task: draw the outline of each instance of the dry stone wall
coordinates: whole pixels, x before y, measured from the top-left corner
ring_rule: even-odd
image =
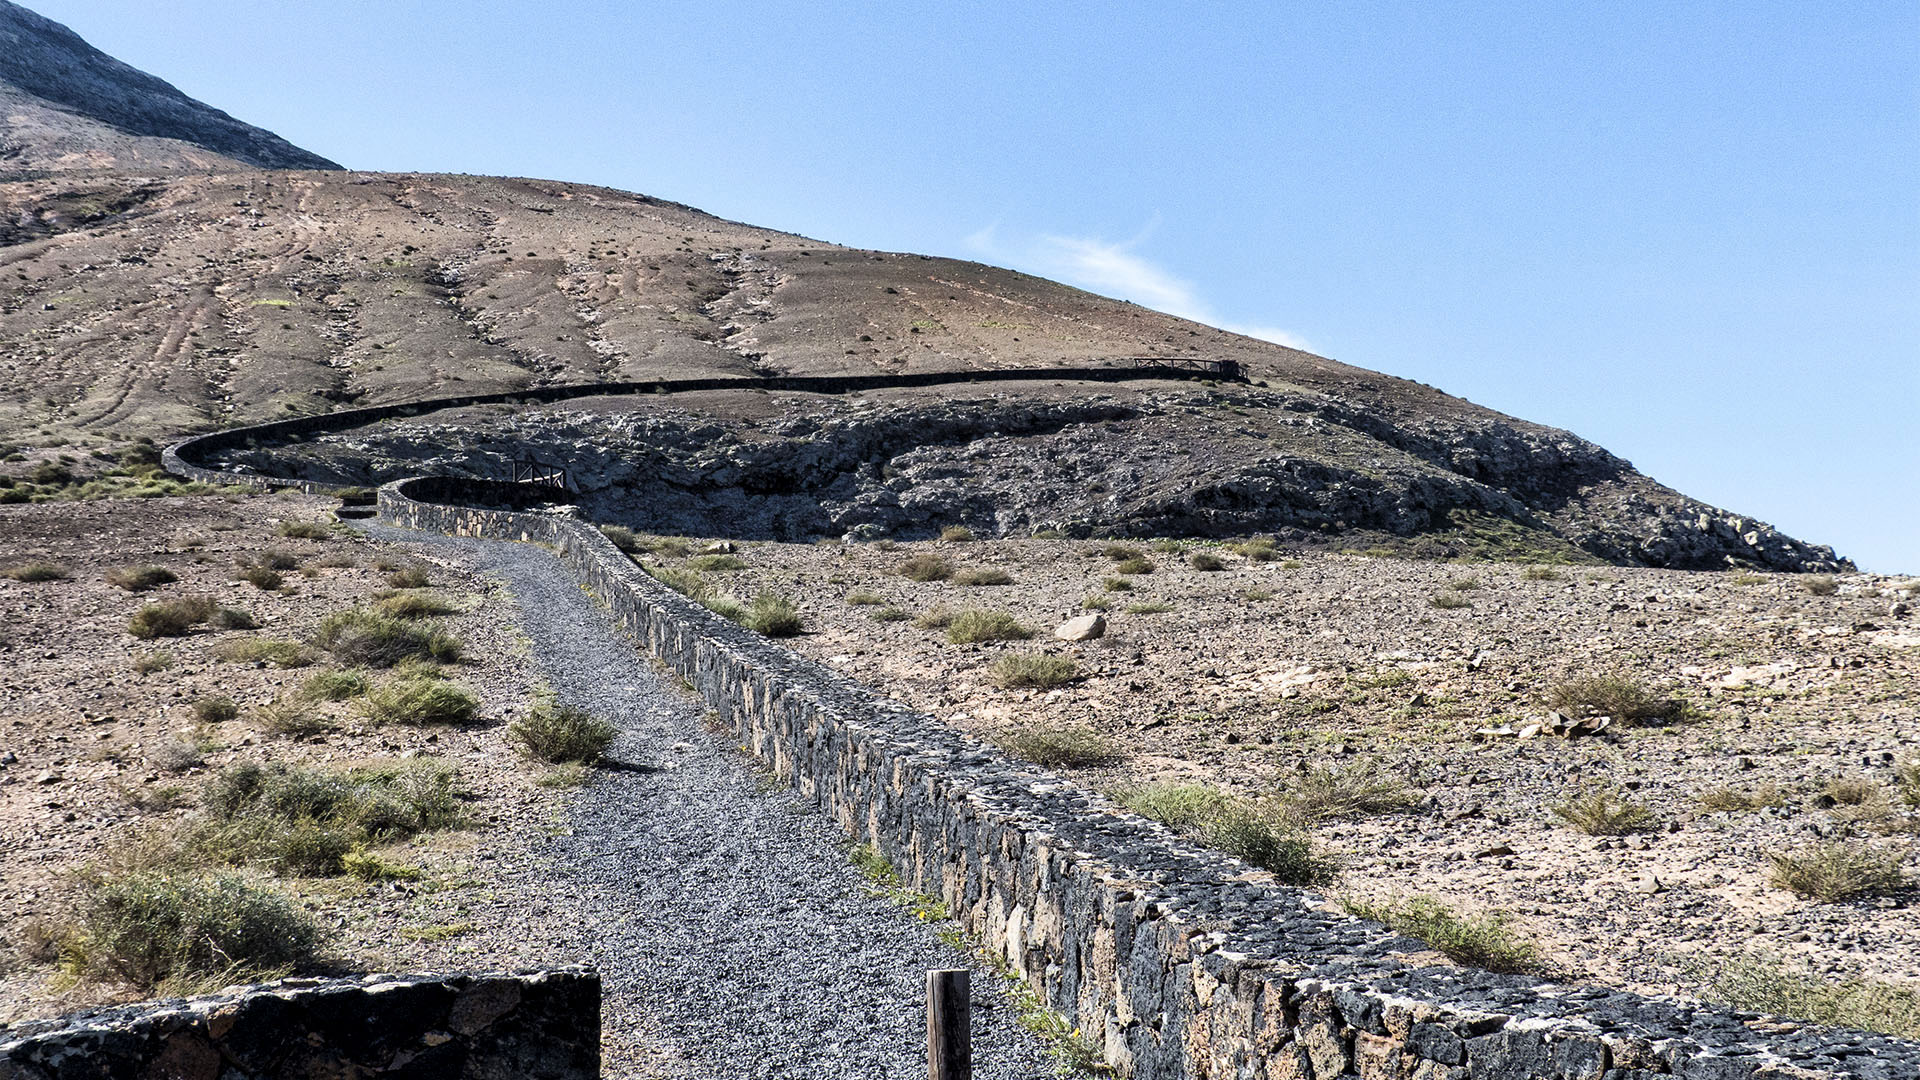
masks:
[[[943,724],[766,641],[664,588],[569,510],[526,512],[455,504],[490,494],[473,483],[427,479],[390,484],[379,491],[379,515],[389,523],[437,532],[547,544],[637,641],[690,682],[735,730],[742,744],[855,836],[885,852],[911,887],[934,895],[1092,1041],[1121,1075],[1160,1080],[1302,1080],[1356,1075],[1367,1080],[1600,1080],[1866,1077],[1877,1080],[1920,1079],[1920,1044],[1866,1033],[1828,1030],[1674,1000],[1429,963],[1420,945],[1374,924],[1325,910],[1311,892],[1284,887],[1235,859],[1191,846],[1169,832],[1047,772],[1014,762]]]
[[[366,976],[352,979],[291,979],[214,996],[119,1007],[0,1028],[0,1080],[243,1080],[277,1077],[430,1077],[448,1080],[591,1080],[600,1074],[600,977],[587,969],[560,969],[532,974]]]

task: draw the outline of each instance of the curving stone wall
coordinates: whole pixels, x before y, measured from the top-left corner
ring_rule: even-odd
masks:
[[[571,968],[528,974],[366,976],[352,979],[290,979],[213,996],[96,1010],[0,1028],[0,1080],[242,1080],[249,1077],[430,1077],[463,1080],[591,1080],[600,1074],[600,980],[589,970]]]
[[[1567,985],[1434,964],[1419,944],[1373,924],[1324,909],[1311,892],[1282,886],[1237,860],[1198,847],[1045,771],[1015,762],[956,731],[724,620],[658,584],[570,510],[523,512],[452,504],[486,497],[491,488],[458,481],[418,479],[387,485],[377,495],[381,519],[420,530],[548,544],[638,642],[692,683],[752,752],[855,836],[882,849],[913,888],[942,897],[961,924],[984,939],[1099,1047],[1121,1075],[1160,1080],[1301,1080],[1356,1075],[1367,1080],[1601,1080],[1867,1077],[1884,1080],[1920,1079],[1920,1043],[1857,1032],[1837,1031],[1593,986]]]

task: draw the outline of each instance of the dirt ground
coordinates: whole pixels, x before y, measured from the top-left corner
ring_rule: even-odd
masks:
[[[707,571],[709,581],[745,600],[766,590],[796,598],[809,626],[793,648],[991,741],[1022,730],[1091,729],[1124,754],[1118,763],[1067,770],[1075,780],[1107,791],[1151,781],[1204,782],[1272,801],[1316,767],[1404,780],[1411,805],[1400,811],[1337,817],[1314,826],[1319,841],[1345,865],[1329,896],[1376,900],[1433,894],[1468,912],[1507,912],[1563,972],[1653,992],[1697,990],[1702,959],[1745,953],[1773,957],[1829,977],[1862,974],[1920,988],[1914,889],[1833,904],[1804,900],[1770,883],[1768,854],[1850,834],[1915,868],[1913,812],[1899,799],[1895,767],[1920,755],[1920,619],[1907,612],[1920,581],[1861,574],[1832,579],[1612,568],[1442,564],[1344,554],[1285,553],[1257,562],[1218,545],[1137,545],[1153,572],[1122,575],[1099,541],[1006,540],[888,545],[741,545],[747,569]],[[1596,737],[1530,733],[1528,724],[1552,721],[1545,697],[1568,679],[1619,675],[1691,708],[1678,723],[1614,724]],[[1037,633],[1029,640],[957,646],[912,619],[937,608],[1003,610]],[[1644,828],[1618,836],[1590,836],[1557,817],[1554,807],[1598,790],[1644,806],[1653,815]],[[1055,689],[999,689],[990,668],[1006,653],[1045,653],[1074,660],[1079,678]],[[909,581],[896,568],[924,553],[1010,577],[1003,586]],[[1089,599],[1108,605],[1105,637],[1075,644],[1050,635]],[[1710,810],[1707,793],[1768,803],[1750,810]],[[1834,804],[1830,782],[1852,782],[1860,805]],[[1224,569],[1194,570],[1192,554],[1213,554]]]
[[[576,960],[562,927],[547,926],[536,916],[548,905],[523,854],[527,837],[558,826],[566,793],[534,783],[546,770],[527,765],[503,739],[503,721],[525,709],[532,686],[523,642],[497,601],[504,586],[399,545],[376,543],[338,528],[315,540],[278,535],[281,522],[332,523],[333,500],[294,495],[231,496],[0,506],[0,570],[33,560],[56,563],[71,575],[62,581],[0,582],[0,815],[0,935],[0,1023],[135,996],[129,988],[95,982],[68,986],[54,965],[34,955],[34,926],[71,918],[81,895],[73,872],[114,860],[144,833],[191,816],[195,793],[220,767],[244,760],[342,768],[426,757],[455,766],[470,827],[422,834],[381,854],[421,870],[418,880],[364,882],[350,878],[263,878],[313,912],[328,933],[327,954],[342,967],[377,970],[515,966]],[[261,724],[261,706],[295,694],[302,679],[332,666],[322,653],[311,666],[292,668],[217,659],[221,644],[250,636],[301,640],[325,617],[388,587],[382,565],[420,566],[461,611],[440,621],[466,643],[467,659],[449,673],[481,698],[486,724],[464,729],[372,725],[346,703],[325,706],[338,728],[298,739],[272,733]],[[127,633],[127,620],[143,603],[200,594],[253,615],[261,628],[142,641]],[[298,560],[281,589],[269,592],[239,579],[236,561],[271,550]],[[179,580],[136,595],[105,581],[110,569],[140,564],[165,566]],[[226,695],[241,707],[233,720],[200,725],[191,707],[213,695]]]

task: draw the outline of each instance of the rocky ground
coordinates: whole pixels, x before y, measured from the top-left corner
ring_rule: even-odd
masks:
[[[1912,888],[1831,904],[1802,899],[1770,882],[1768,854],[1850,836],[1917,869],[1911,853],[1916,820],[1897,787],[1896,766],[1920,756],[1914,676],[1920,664],[1920,622],[1909,611],[1919,580],[1855,574],[1835,578],[1512,564],[1467,565],[1287,550],[1259,562],[1217,544],[1133,544],[1153,569],[1125,574],[1103,541],[1008,540],[901,544],[739,544],[742,569],[706,569],[707,583],[746,600],[765,590],[797,599],[809,629],[792,647],[992,741],[1024,732],[1090,729],[1122,756],[1114,763],[1067,770],[1075,781],[1110,790],[1156,781],[1208,782],[1278,807],[1319,769],[1404,783],[1405,809],[1327,818],[1312,828],[1345,869],[1331,895],[1368,901],[1432,893],[1468,911],[1508,912],[1564,972],[1657,992],[1698,989],[1702,960],[1741,954],[1769,955],[1832,977],[1861,974],[1920,988]],[[1611,723],[1599,735],[1557,736],[1547,696],[1571,679],[1616,675],[1689,708],[1675,722]],[[1005,611],[1037,634],[1028,640],[956,646],[914,619],[972,608]],[[1650,819],[1625,835],[1588,835],[1556,816],[1555,807],[1600,790],[1647,809]],[[1010,653],[1069,658],[1078,677],[1054,689],[1000,689],[992,665]],[[1105,636],[1069,644],[1049,632],[1092,607],[1105,607]],[[954,580],[913,582],[898,571],[914,555],[938,555],[957,571]],[[642,561],[687,569],[702,549],[671,543]],[[1004,574],[1007,585],[957,585],[967,569]],[[1195,570],[1194,555],[1217,557],[1222,570]]]

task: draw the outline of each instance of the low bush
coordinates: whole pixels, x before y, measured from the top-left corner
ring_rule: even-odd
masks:
[[[1126,809],[1161,822],[1194,839],[1273,873],[1280,883],[1305,886],[1328,883],[1338,876],[1338,862],[1320,851],[1308,835],[1219,790],[1201,784],[1150,784],[1120,792],[1116,798]]]
[[[1169,612],[1174,610],[1174,604],[1162,601],[1145,601],[1129,605],[1124,609],[1127,614],[1142,615],[1160,614]]]
[[[951,579],[954,584],[965,586],[996,586],[1012,584],[1013,578],[1007,572],[996,568],[967,568],[956,572]]]
[[[1522,579],[1532,581],[1560,581],[1563,576],[1559,571],[1550,566],[1542,564],[1534,564],[1526,567],[1521,574]]]
[[[258,708],[255,715],[262,729],[269,733],[297,739],[333,730],[337,725],[323,713],[316,711],[307,701],[277,698]]]
[[[1510,917],[1498,912],[1464,916],[1434,897],[1417,896],[1395,903],[1370,903],[1353,900],[1342,901],[1348,913],[1384,924],[1395,932],[1419,939],[1455,961],[1491,971],[1511,973],[1540,973],[1544,967],[1535,944],[1518,936],[1509,925]]]
[[[1763,574],[1747,572],[1737,572],[1729,575],[1728,580],[1729,584],[1740,586],[1753,586],[1763,584],[1767,581],[1767,577]]]
[[[281,895],[231,875],[204,877],[178,872],[145,872],[97,876],[87,884],[79,925],[65,949],[75,969],[126,981],[149,995],[167,987],[189,992],[205,982],[236,982],[268,976],[316,961],[322,934],[312,917]]]
[[[1272,590],[1261,588],[1249,588],[1241,592],[1242,599],[1254,602],[1262,602],[1272,600],[1276,594]]]
[[[1025,640],[1033,636],[1033,631],[1021,624],[1012,616],[1004,612],[978,609],[968,609],[953,615],[945,626],[947,639],[952,644],[965,644],[1005,640]]]
[[[686,565],[693,570],[704,572],[730,572],[748,569],[750,564],[735,555],[727,554],[709,554],[695,557],[687,561]]]
[[[525,718],[513,722],[508,729],[508,741],[528,757],[551,763],[593,764],[599,760],[618,733],[614,725],[581,709],[548,701],[536,702]]]
[[[190,831],[186,845],[199,856],[228,863],[260,865],[291,874],[331,876],[343,873],[346,856],[369,845],[404,839],[421,832],[452,827],[462,822],[455,771],[437,762],[411,762],[399,767],[335,771],[283,765],[236,764],[223,770],[205,785],[200,800],[205,815]]]
[[[1899,800],[1910,809],[1920,809],[1920,759],[1902,761],[1895,768],[1895,787]]]
[[[397,589],[411,589],[424,588],[431,584],[430,578],[425,568],[415,565],[403,565],[393,570],[385,579],[388,586]]]
[[[1704,997],[1735,1009],[1798,1019],[1823,1025],[1881,1032],[1903,1038],[1920,1038],[1920,994],[1912,989],[1875,980],[1859,978],[1830,981],[1812,972],[1792,969],[1775,958],[1744,955],[1715,962]]]
[[[170,651],[162,649],[152,651],[135,658],[133,662],[133,669],[137,674],[144,675],[155,673],[173,667],[174,657]]]
[[[1573,679],[1555,686],[1548,694],[1548,705],[1572,717],[1604,715],[1627,724],[1658,723],[1677,719],[1685,713],[1684,703],[1660,696],[1636,680],[1624,675],[1600,675]]]
[[[1256,537],[1230,546],[1230,550],[1253,562],[1270,562],[1277,558],[1275,543],[1271,538]]]
[[[937,606],[922,613],[914,619],[915,625],[922,630],[945,629],[950,625],[956,613],[944,606]]]
[[[291,571],[299,568],[299,559],[291,553],[277,549],[268,549],[250,557],[244,557],[238,562],[242,567],[255,566],[277,571]]]
[[[955,542],[967,542],[975,539],[975,534],[966,526],[955,525],[944,528],[939,537],[942,541]]]
[[[1816,575],[1805,578],[1803,585],[1807,592],[1816,596],[1827,596],[1835,594],[1838,589],[1838,583],[1834,577],[1823,575]]]
[[[1418,802],[1415,794],[1402,779],[1385,774],[1377,765],[1369,763],[1345,768],[1309,766],[1281,785],[1277,802],[1284,814],[1303,823],[1407,810]]]
[[[0,572],[0,575],[15,581],[26,583],[44,582],[67,579],[70,575],[69,571],[62,566],[50,562],[36,561],[13,565]]]
[[[643,548],[632,529],[617,525],[600,525],[599,530],[618,550],[630,555],[641,552]]]
[[[259,628],[260,624],[251,614],[240,609],[229,607],[220,607],[210,620],[216,629],[224,631],[249,630]]]
[[[1116,562],[1113,568],[1116,573],[1126,575],[1136,575],[1149,574],[1155,571],[1154,564],[1141,555]]]
[[[373,606],[380,614],[395,618],[415,619],[444,616],[456,613],[459,609],[452,601],[437,593],[423,590],[400,590],[377,597],[373,602]]]
[[[217,609],[212,600],[206,597],[196,596],[144,605],[128,620],[127,631],[138,639],[149,640],[161,637],[176,637],[185,636],[214,616]]]
[[[193,710],[196,721],[202,724],[219,723],[234,720],[239,714],[239,707],[231,698],[223,695],[202,698],[195,702]]]
[[[1853,841],[1821,840],[1795,850],[1768,853],[1771,882],[1804,898],[1830,903],[1892,892],[1902,887],[1905,879],[1901,869],[1904,854],[1899,851],[1882,851],[1866,844]]]
[[[329,670],[316,673],[305,679],[301,686],[301,696],[312,701],[339,702],[364,695],[372,685],[366,676],[356,671]]]
[[[855,591],[846,595],[845,602],[854,606],[876,606],[884,604],[885,598],[881,594],[869,591]]]
[[[479,719],[479,700],[467,690],[445,680],[420,674],[404,674],[395,676],[366,692],[361,702],[364,712],[376,722],[420,726],[440,724],[462,726],[473,724]]]
[[[1080,606],[1085,610],[1104,612],[1111,609],[1112,603],[1101,593],[1089,593],[1083,596]]]
[[[1618,794],[1601,789],[1594,789],[1553,807],[1554,815],[1584,833],[1597,836],[1617,836],[1647,829],[1655,824],[1653,814],[1646,806],[1626,799]]]
[[[213,649],[215,658],[225,662],[240,663],[265,663],[281,668],[298,668],[311,665],[318,658],[311,650],[297,642],[253,637],[236,639],[222,642]]]
[[[333,534],[327,525],[316,522],[297,521],[289,520],[280,523],[278,531],[281,536],[292,538],[315,540],[329,539]]]
[[[1071,658],[1041,654],[1010,654],[1001,658],[991,667],[991,676],[995,684],[1003,689],[1026,688],[1048,689],[1066,684],[1078,677],[1078,667]]]
[[[1711,813],[1736,812],[1746,812],[1784,804],[1787,800],[1786,794],[1777,784],[1765,783],[1748,790],[1742,790],[1731,786],[1723,785],[1704,790],[1696,797],[1703,811]]]
[[[1137,548],[1122,544],[1108,544],[1099,549],[1099,554],[1116,562],[1144,558],[1143,552]]]
[[[1473,607],[1471,600],[1455,592],[1442,592],[1432,597],[1429,602],[1432,607],[1445,610],[1453,610]]]
[[[791,599],[768,592],[762,592],[756,596],[737,621],[748,629],[766,636],[775,638],[796,636],[804,632],[804,619]]]
[[[869,617],[874,621],[884,623],[906,621],[914,618],[911,614],[900,608],[888,606],[880,608],[872,612]]]
[[[1103,580],[1102,587],[1105,592],[1124,592],[1131,591],[1134,587],[1133,583],[1128,579],[1120,577],[1108,577]]]
[[[106,573],[106,580],[111,584],[130,592],[143,592],[178,580],[177,575],[167,568],[155,565],[141,565],[114,569]]]
[[[315,634],[314,642],[346,663],[358,666],[389,667],[408,659],[432,660],[441,663],[456,662],[462,654],[464,648],[458,639],[430,624],[422,624],[361,608],[331,614],[323,620]]]
[[[1214,572],[1226,570],[1225,562],[1214,554],[1207,552],[1196,552],[1189,557],[1189,564],[1194,570],[1204,572]]]
[[[284,580],[281,574],[269,568],[261,566],[252,566],[244,569],[241,573],[241,577],[250,584],[264,591],[270,591],[280,589],[284,584]]]
[[[923,553],[914,556],[900,564],[896,569],[900,575],[916,582],[928,582],[948,579],[953,574],[953,567],[944,557],[931,553]]]
[[[1834,805],[1856,807],[1864,805],[1885,794],[1879,783],[1864,777],[1831,777],[1823,786],[1821,794]]]
[[[1125,756],[1115,743],[1085,727],[1062,728],[1024,728],[1007,732],[997,740],[999,746],[1013,754],[1046,768],[1079,768],[1100,765],[1119,760]]]

